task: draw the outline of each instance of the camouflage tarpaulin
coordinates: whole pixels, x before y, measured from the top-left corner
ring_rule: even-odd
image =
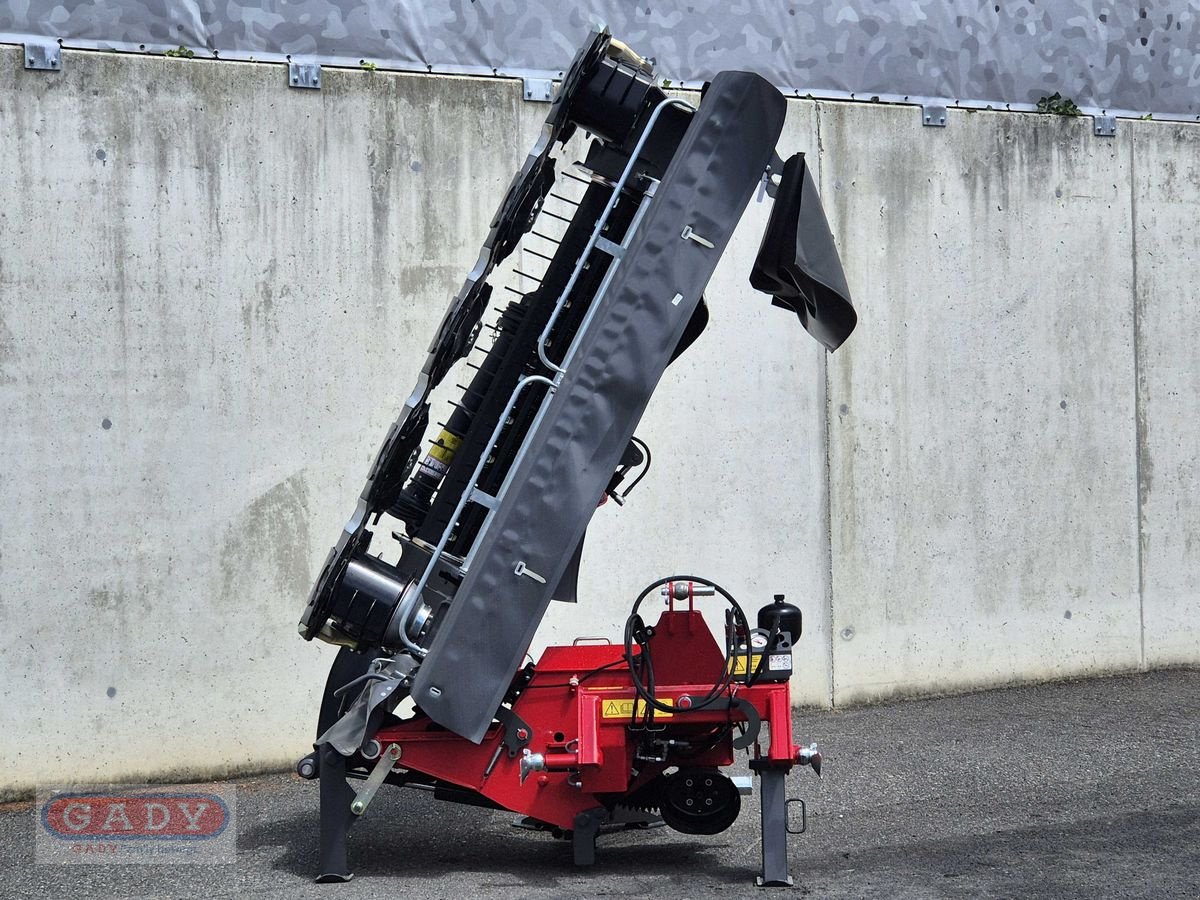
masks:
[[[1200,119],[1200,0],[958,0],[948,3],[860,0],[826,3],[779,0],[660,0],[656,3],[604,0],[581,5],[533,0],[371,0],[276,0],[254,4],[222,0],[8,0],[0,5],[0,41],[19,43],[31,38],[57,38],[66,46],[156,52],[182,45],[199,53],[239,59],[281,59],[289,54],[327,64],[357,65],[364,59],[383,68],[453,73],[556,77],[593,22],[605,22],[623,41],[656,55],[660,72],[682,85],[696,86],[724,68],[756,70],[785,91],[818,96],[1026,108],[1056,91],[1088,111]]]

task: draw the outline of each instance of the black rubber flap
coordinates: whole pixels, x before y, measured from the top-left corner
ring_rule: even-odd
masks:
[[[773,295],[775,305],[794,311],[810,334],[831,351],[840,346],[855,328],[857,320],[839,256],[813,179],[802,154],[796,154],[785,163],[771,215],[750,278],[752,287]]]
[[[785,118],[785,99],[767,81],[751,73],[723,72],[714,79],[684,137],[631,244],[543,418],[529,437],[528,453],[514,469],[508,495],[477,546],[476,555],[418,671],[412,693],[416,704],[436,722],[473,741],[480,742],[503,698],[603,492],[773,152]],[[681,237],[687,228],[702,240]]]

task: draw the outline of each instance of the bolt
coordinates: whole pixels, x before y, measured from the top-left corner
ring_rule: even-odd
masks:
[[[522,727],[517,729],[516,734],[517,739],[521,741],[526,741],[529,737],[529,733],[527,729]]]

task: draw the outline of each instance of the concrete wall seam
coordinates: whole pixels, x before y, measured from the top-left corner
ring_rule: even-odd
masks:
[[[1139,617],[1139,666],[1144,672],[1147,668],[1145,622],[1145,573],[1143,557],[1143,529],[1142,448],[1145,437],[1142,391],[1135,389],[1134,402],[1135,413],[1134,417],[1133,450],[1135,462],[1135,490],[1138,532],[1136,546],[1138,611]],[[1133,338],[1133,373],[1135,385],[1139,383],[1141,370],[1140,347],[1140,318],[1138,291],[1138,237],[1136,179],[1137,154],[1132,132],[1128,138],[1130,145],[1130,246],[1132,275],[1131,290]]]

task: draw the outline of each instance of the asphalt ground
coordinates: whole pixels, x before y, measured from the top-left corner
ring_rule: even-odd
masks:
[[[1175,671],[1053,684],[839,711],[796,711],[797,739],[818,741],[825,756],[822,780],[805,768],[790,775],[789,793],[807,799],[809,832],[790,841],[793,889],[755,889],[751,882],[759,864],[758,799],[748,797],[736,825],[716,837],[692,837],[661,828],[602,836],[593,868],[575,869],[567,842],[513,828],[511,814],[440,803],[421,792],[385,787],[351,834],[351,858],[358,877],[346,885],[316,885],[317,786],[286,774],[237,780],[237,863],[222,865],[35,865],[33,804],[0,806],[0,897],[320,898],[330,900],[372,897],[742,897],[768,893],[817,897],[952,898],[1200,898],[1200,671]]]

